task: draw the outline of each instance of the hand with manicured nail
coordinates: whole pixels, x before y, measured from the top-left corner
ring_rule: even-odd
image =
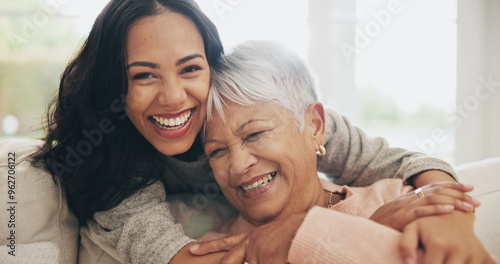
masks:
[[[418,189],[419,193],[413,192],[405,194],[393,201],[389,202],[382,206],[374,212],[370,219],[381,224],[388,226],[401,232],[406,225],[417,219],[428,216],[446,214],[450,213],[455,209],[465,212],[469,212],[473,211],[475,207],[479,206],[480,202],[465,193],[472,191],[474,186],[451,182],[441,182],[437,183],[432,183]]]

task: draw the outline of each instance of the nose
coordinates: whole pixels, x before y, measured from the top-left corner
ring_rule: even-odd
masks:
[[[257,157],[251,153],[251,151],[243,146],[233,146],[230,152],[230,165],[229,170],[231,174],[242,175],[248,172],[251,167],[255,165],[258,161]]]
[[[176,78],[170,78],[163,81],[161,86],[160,86],[158,91],[157,100],[159,104],[164,106],[168,106],[175,109],[181,107],[187,99],[187,94],[185,88],[182,83]]]

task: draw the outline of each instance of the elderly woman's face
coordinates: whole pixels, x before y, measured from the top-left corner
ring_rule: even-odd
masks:
[[[205,151],[208,157],[216,179],[226,197],[247,220],[253,224],[261,224],[294,213],[305,211],[311,206],[308,191],[313,184],[317,184],[316,159],[315,153],[317,145],[313,136],[313,129],[306,114],[306,125],[302,133],[298,130],[294,116],[290,112],[279,106],[269,103],[252,106],[242,106],[230,103],[226,108],[226,123],[217,114],[207,125]]]

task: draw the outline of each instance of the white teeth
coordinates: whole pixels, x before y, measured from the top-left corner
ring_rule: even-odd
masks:
[[[191,111],[188,111],[188,112],[179,117],[173,118],[165,118],[157,116],[152,116],[153,120],[157,122],[160,125],[165,126],[167,126],[162,128],[164,129],[176,129],[180,126],[184,125],[189,119],[191,115]]]
[[[241,186],[245,192],[249,192],[254,191],[270,183],[273,179],[276,176],[277,172],[273,172],[253,183],[245,186]]]

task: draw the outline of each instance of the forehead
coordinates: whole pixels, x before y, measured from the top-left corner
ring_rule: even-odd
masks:
[[[139,19],[131,26],[127,35],[127,53],[132,56],[136,53],[140,54],[145,53],[151,53],[153,55],[162,51],[166,51],[170,52],[174,49],[203,49],[204,53],[204,44],[203,39],[196,26],[189,18],[180,14],[171,11],[167,11],[156,15]]]
[[[228,129],[235,133],[239,131],[243,127],[249,124],[258,122],[272,124],[276,125],[285,121],[292,117],[291,113],[284,108],[273,103],[268,102],[249,106],[245,106],[230,102],[223,106],[224,115],[224,119],[213,109],[211,120],[207,120],[207,129],[206,133],[207,137],[217,134],[224,129]]]

